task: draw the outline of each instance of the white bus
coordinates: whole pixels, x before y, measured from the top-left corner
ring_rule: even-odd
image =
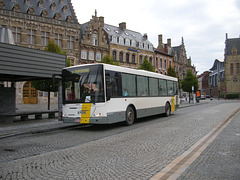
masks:
[[[106,64],[87,64],[64,68],[62,72],[63,84],[63,121],[67,123],[96,124],[108,124],[120,122],[124,122],[128,125],[134,124],[135,119],[163,113],[167,116],[179,106],[178,86],[178,82],[177,78],[167,76],[147,71],[133,69]]]

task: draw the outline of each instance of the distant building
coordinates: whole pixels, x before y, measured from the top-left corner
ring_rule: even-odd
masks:
[[[175,57],[175,53],[173,48],[171,46],[171,39],[169,39],[167,40],[167,44],[164,44],[162,41],[162,35],[159,35],[158,38],[158,46],[155,50],[154,48],[155,60],[155,65],[154,63],[155,71],[157,73],[158,73],[162,74],[167,75],[167,71],[170,65],[171,66],[173,67],[173,62]]]
[[[81,25],[81,30],[80,51],[80,64],[90,63],[94,63],[102,60],[105,55],[110,53],[109,52],[109,45],[108,34],[105,32],[104,27],[104,17],[97,17],[97,13],[95,10],[95,14],[90,21],[85,23]]]
[[[179,46],[177,46],[173,47],[173,48],[175,52],[175,56],[174,60],[173,65],[176,71],[178,76],[179,76],[180,80],[183,80],[186,76],[188,70],[192,72],[195,76],[196,75],[196,71],[195,67],[191,65],[191,58],[188,59],[187,56],[184,41],[182,37],[182,44]]]
[[[148,39],[147,33],[143,35],[138,32],[132,30],[128,30],[125,22],[121,23],[117,26],[119,27],[106,24],[104,24],[104,28],[108,36],[110,48],[110,56],[112,56],[114,61],[119,62],[120,65],[123,66],[137,69],[136,68],[143,63],[144,58],[151,62],[152,65],[154,65],[153,59],[154,55],[153,45]]]
[[[209,76],[210,72],[206,71],[205,72],[198,76],[197,79],[198,77],[199,91],[200,89],[202,93],[203,91],[206,95],[210,95],[209,84]]]
[[[225,64],[225,77],[226,89],[225,89],[227,94],[239,94],[240,96],[240,38],[228,38],[228,36],[226,33],[225,50],[224,62]]]
[[[210,95],[212,95],[214,97],[218,97],[225,92],[225,84],[224,82],[225,78],[225,74],[224,61],[216,59],[211,69],[209,70],[211,71],[209,75],[209,87]]]

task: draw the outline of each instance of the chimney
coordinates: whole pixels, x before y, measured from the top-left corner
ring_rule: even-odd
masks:
[[[162,34],[158,35],[158,45],[161,45],[162,43]]]
[[[167,43],[170,48],[171,46],[171,39],[167,39]]]
[[[126,22],[123,22],[119,24],[119,28],[120,28],[124,30],[126,30]]]
[[[143,36],[143,37],[146,41],[148,38],[148,36],[146,32]]]

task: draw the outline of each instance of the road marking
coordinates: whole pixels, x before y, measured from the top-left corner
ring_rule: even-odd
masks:
[[[196,143],[181,155],[176,158],[158,173],[151,178],[149,179],[152,180],[168,180],[166,179],[174,180],[176,179],[191,165],[201,154],[209,145],[222,131],[231,121],[240,111],[240,109],[236,111],[210,131],[209,133],[202,138]]]

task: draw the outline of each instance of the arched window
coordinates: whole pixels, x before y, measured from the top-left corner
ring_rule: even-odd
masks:
[[[113,60],[116,61],[117,59],[117,52],[114,50],[112,53]]]
[[[127,53],[126,56],[126,62],[129,63],[129,53]]]
[[[135,54],[132,54],[132,63],[135,63]]]
[[[93,37],[92,40],[92,45],[97,46],[98,46],[98,36],[97,31],[94,31],[92,37]]]
[[[143,56],[141,54],[139,57],[139,63],[142,64],[143,62]]]
[[[119,55],[119,61],[122,62],[123,62],[123,52],[120,52]]]

